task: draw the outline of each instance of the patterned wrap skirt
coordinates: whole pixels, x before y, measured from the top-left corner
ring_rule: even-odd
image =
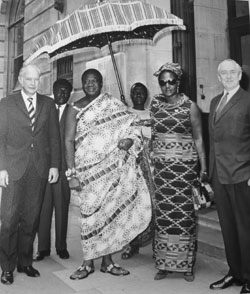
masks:
[[[155,186],[155,214],[156,230],[154,244],[154,249],[155,265],[157,269],[179,272],[191,272],[193,268],[195,260],[196,238],[196,230],[195,213],[192,198],[192,185],[197,176],[197,161],[190,160],[185,162],[181,161],[175,161],[165,162],[161,160],[155,160],[154,178]]]

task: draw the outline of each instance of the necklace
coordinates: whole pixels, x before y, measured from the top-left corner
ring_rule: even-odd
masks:
[[[164,97],[163,95],[159,96],[161,104],[162,102],[164,106],[164,108],[169,109],[173,109],[180,106],[183,102],[184,101],[184,97],[181,93],[180,95],[180,99],[174,103],[170,103],[165,101],[163,101]]]

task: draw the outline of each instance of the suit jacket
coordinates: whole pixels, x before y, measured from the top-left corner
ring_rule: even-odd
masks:
[[[221,93],[212,100],[210,108],[209,123],[210,147],[209,166],[211,178],[215,166],[217,169],[218,177],[221,184],[235,184],[246,180],[250,178],[250,97],[249,93],[240,88],[225,106],[219,116],[215,120],[215,111],[222,95]]]
[[[37,93],[37,101],[35,117],[35,129],[32,133],[30,118],[26,107],[22,97],[21,92],[19,92],[1,100],[0,105],[0,170],[7,170],[12,180],[19,180],[25,172],[31,156],[38,172],[41,177],[46,178],[48,177],[48,172],[51,167],[59,168],[61,157],[60,138],[58,118],[54,102],[51,98]]]

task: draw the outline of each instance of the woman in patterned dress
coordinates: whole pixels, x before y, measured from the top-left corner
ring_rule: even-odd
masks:
[[[165,278],[169,272],[179,272],[184,273],[185,280],[190,281],[194,281],[194,273],[196,234],[195,213],[192,198],[192,185],[197,177],[198,167],[200,164],[200,176],[203,181],[206,177],[206,168],[205,151],[202,136],[202,128],[200,111],[197,105],[184,94],[179,92],[180,80],[182,73],[179,64],[173,63],[165,63],[154,75],[158,78],[158,82],[162,93],[155,96],[152,101],[150,109],[152,120],[152,133],[154,172],[155,195],[155,215],[156,228],[154,249],[155,265],[158,271],[154,279],[159,280]]]
[[[119,100],[106,93],[101,93],[103,82],[102,74],[95,69],[87,69],[82,76],[82,88],[86,96],[69,106],[66,119],[65,143],[66,151],[66,160],[68,168],[66,174],[68,178],[70,187],[78,196],[80,200],[81,228],[81,240],[83,255],[82,265],[69,277],[73,280],[87,278],[89,274],[94,273],[94,259],[102,256],[101,272],[119,276],[128,275],[129,271],[114,263],[112,259],[112,253],[119,251],[143,231],[147,228],[151,218],[151,199],[141,170],[136,161],[138,155],[142,148],[141,129],[132,125],[138,117],[128,111],[127,107]]]

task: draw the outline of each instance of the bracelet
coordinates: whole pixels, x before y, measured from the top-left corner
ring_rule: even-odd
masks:
[[[73,176],[67,177],[67,181],[69,181],[75,178],[77,178],[74,174]]]
[[[65,173],[65,174],[67,178],[67,180],[70,180],[68,178],[71,178],[76,175],[76,170],[73,166],[73,168],[68,168]]]

